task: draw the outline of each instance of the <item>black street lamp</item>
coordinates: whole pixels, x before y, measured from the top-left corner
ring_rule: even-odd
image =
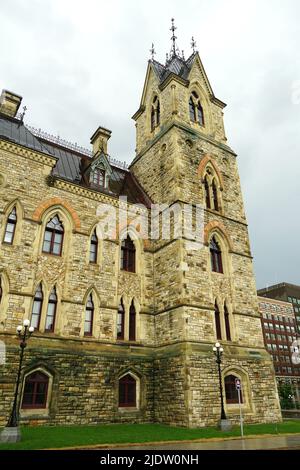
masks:
[[[231,427],[230,423],[227,419],[224,407],[223,390],[222,380],[221,369],[221,365],[222,361],[221,358],[224,351],[223,347],[221,346],[219,342],[217,342],[213,348],[213,351],[216,357],[216,362],[218,366],[219,384],[220,393],[221,405],[221,417],[220,426],[222,430],[227,430]]]
[[[23,323],[23,325],[18,325],[17,330],[18,336],[20,340],[20,355],[17,378],[16,383],[15,389],[14,400],[12,410],[6,426],[2,432],[0,438],[0,442],[18,442],[21,438],[20,430],[18,425],[19,423],[19,408],[18,404],[19,396],[19,390],[21,374],[22,366],[24,355],[25,349],[27,345],[27,341],[33,333],[34,329],[30,324],[30,321],[26,319]]]

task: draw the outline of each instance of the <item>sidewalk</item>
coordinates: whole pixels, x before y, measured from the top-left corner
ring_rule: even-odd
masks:
[[[150,445],[145,445],[122,447],[114,447],[115,450],[250,450],[289,449],[300,450],[300,434],[294,434],[296,435],[260,437],[251,437],[243,439],[228,439],[220,441],[195,442],[169,443]]]

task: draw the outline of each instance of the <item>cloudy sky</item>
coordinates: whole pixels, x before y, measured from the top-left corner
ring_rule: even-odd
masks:
[[[151,43],[155,43],[156,59],[164,62],[166,53],[170,48],[170,19],[173,15],[177,26],[178,46],[190,55],[190,39],[194,34],[198,49],[216,96],[228,104],[225,113],[225,124],[229,144],[237,153],[248,220],[258,288],[284,281],[300,284],[300,250],[298,244],[300,229],[299,201],[300,159],[300,3],[296,0],[150,0],[84,0],[0,0],[0,86],[23,96],[23,102],[28,108],[25,122],[85,146],[89,146],[89,138],[99,124],[112,130],[109,151],[116,158],[129,161],[133,158],[135,145],[134,122],[129,118],[138,109]]]

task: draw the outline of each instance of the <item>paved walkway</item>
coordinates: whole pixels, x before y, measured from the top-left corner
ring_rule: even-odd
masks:
[[[115,450],[257,450],[280,449],[300,449],[300,434],[295,435],[267,437],[239,439],[233,439],[222,441],[197,442],[181,443],[176,443],[149,445],[150,446],[145,445],[125,447],[115,447]]]

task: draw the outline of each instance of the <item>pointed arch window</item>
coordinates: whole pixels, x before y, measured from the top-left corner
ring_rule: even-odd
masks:
[[[230,322],[230,318],[228,310],[226,304],[224,306],[224,317],[225,323],[226,339],[229,341],[231,341],[231,337]]]
[[[133,377],[129,374],[128,374],[123,377],[119,379],[119,407],[136,407],[136,392],[137,384],[135,378]]]
[[[92,299],[92,294],[90,294],[87,301],[85,311],[85,315],[84,332],[84,336],[91,336],[93,331],[94,308],[93,297]]]
[[[57,256],[61,256],[62,252],[63,241],[64,233],[64,228],[62,223],[60,220],[58,215],[54,215],[49,221],[46,226],[45,233],[44,232],[43,251],[45,253],[52,254]]]
[[[124,339],[125,323],[125,311],[124,306],[122,298],[118,308],[117,321],[117,339],[122,340]]]
[[[239,378],[233,375],[229,375],[227,376],[226,376],[224,381],[225,385],[225,389],[226,401],[229,404],[235,404],[239,403],[238,398],[238,392],[236,389],[235,380]],[[240,393],[241,403],[243,403],[243,401],[242,390]]]
[[[130,272],[135,272],[135,268],[136,252],[135,246],[129,235],[128,234],[127,238],[122,241],[121,246],[121,269]]]
[[[211,266],[213,272],[222,273],[223,273],[222,253],[218,243],[215,237],[212,237],[210,244],[210,248]]]
[[[45,408],[47,403],[47,395],[48,391],[49,377],[45,374],[39,371],[36,371],[26,377],[25,381],[24,388],[22,403],[22,409],[35,408]]]
[[[194,90],[191,94],[189,101],[189,112],[190,120],[194,122],[196,122],[202,126],[204,126],[205,122],[204,121],[204,114],[203,109],[198,95]]]
[[[105,170],[100,168],[95,168],[91,171],[90,176],[90,182],[94,185],[98,187],[105,187]]]
[[[54,332],[56,314],[57,306],[57,299],[56,288],[54,287],[51,292],[48,301],[45,329],[46,332]]]
[[[218,194],[217,186],[216,183],[215,179],[213,179],[212,186],[213,198],[214,206],[214,210],[219,211]]]
[[[90,252],[89,259],[90,263],[96,263],[97,261],[98,243],[98,238],[96,232],[96,228],[93,232],[90,243]]]
[[[159,126],[160,122],[160,103],[157,96],[155,96],[152,103],[151,110],[151,131],[153,132],[156,127]]]
[[[221,328],[220,313],[217,302],[215,302],[215,318],[216,336],[218,340],[220,340],[222,339]]]
[[[206,208],[210,209],[211,208],[210,195],[210,190],[208,180],[206,175],[204,179],[205,198],[206,204]]]
[[[135,341],[136,339],[136,312],[134,304],[134,302],[132,301],[129,312],[129,340],[131,341]]]
[[[31,319],[31,326],[32,326],[37,330],[39,329],[41,316],[43,301],[43,295],[42,286],[40,283],[35,293],[35,295],[32,308]]]
[[[17,216],[16,207],[14,207],[8,216],[4,235],[4,243],[11,244],[13,244],[17,222]]]

